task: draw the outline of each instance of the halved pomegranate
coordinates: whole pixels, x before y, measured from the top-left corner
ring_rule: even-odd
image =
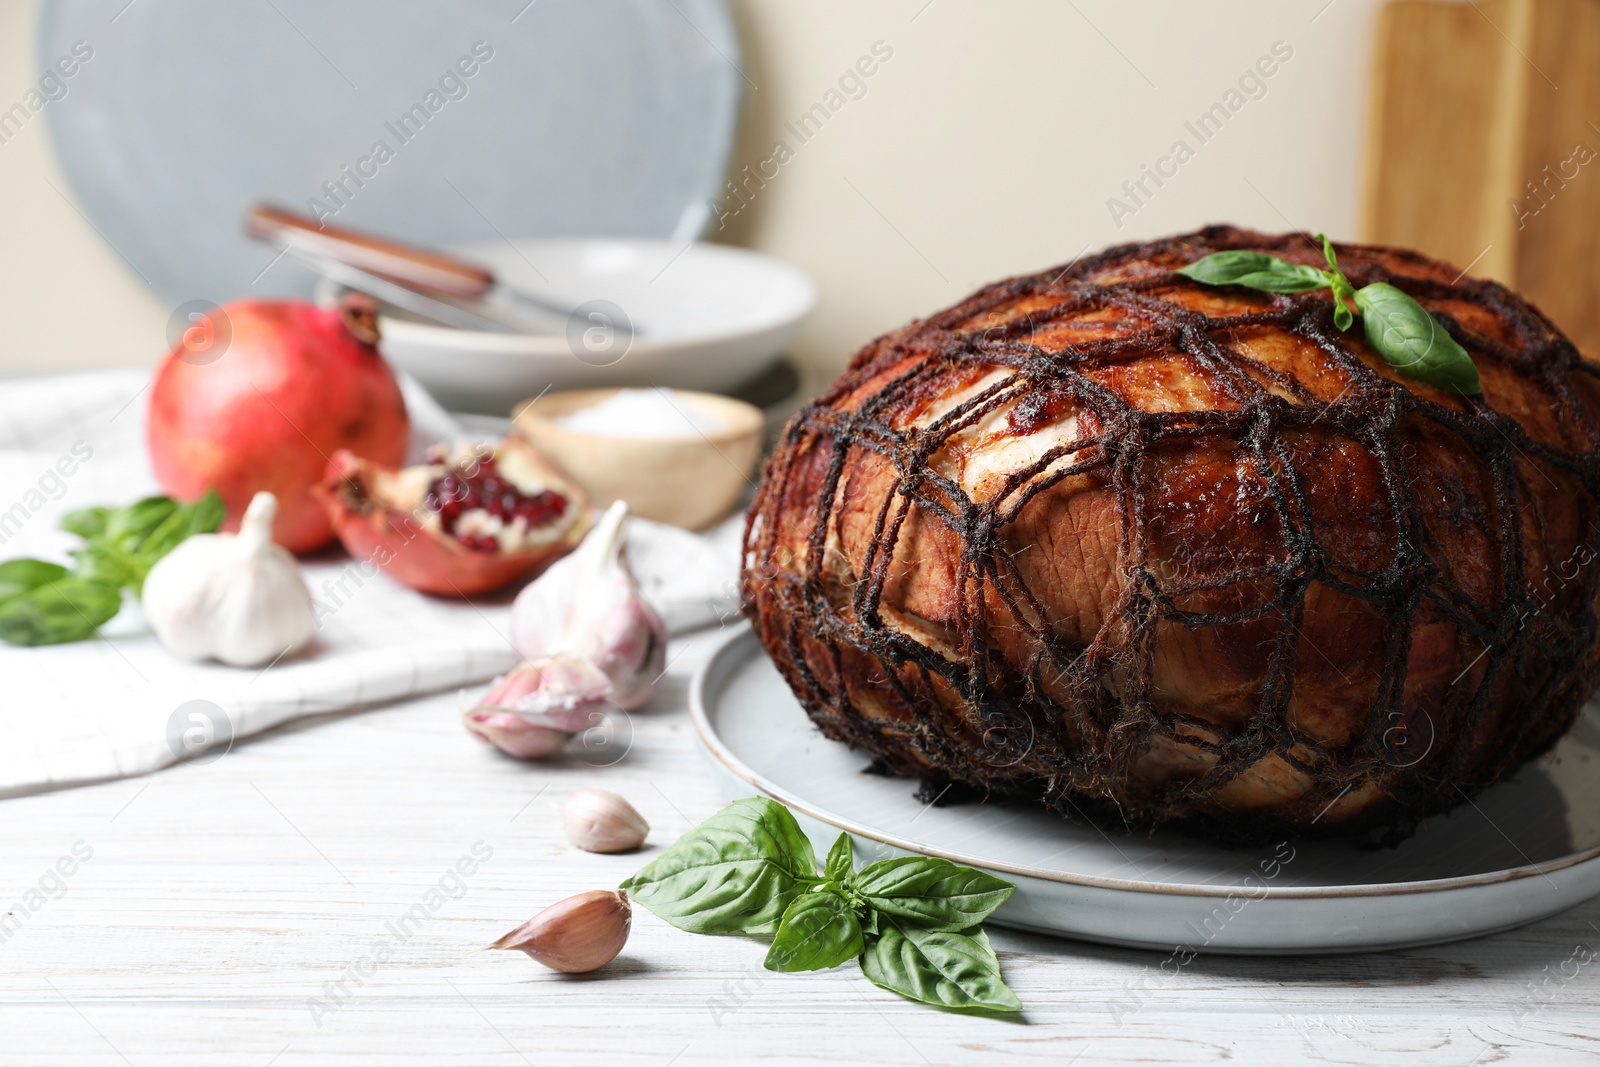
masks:
[[[430,454],[428,464],[398,470],[369,462],[343,450],[334,454],[318,490],[338,537],[352,556],[373,562],[396,580],[426,593],[467,597],[489,592],[530,576],[575,547],[589,527],[588,502],[579,488],[519,439],[508,438],[494,446],[480,445]]]

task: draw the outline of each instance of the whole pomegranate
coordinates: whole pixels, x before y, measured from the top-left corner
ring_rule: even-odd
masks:
[[[169,495],[190,501],[215,487],[228,507],[224,530],[234,530],[255,492],[271,491],[280,502],[273,539],[293,552],[306,553],[326,545],[334,536],[327,512],[309,490],[321,480],[332,454],[342,449],[384,465],[397,465],[404,459],[410,426],[395,376],[379,354],[374,302],[354,293],[333,309],[292,300],[241,300],[211,311],[201,341],[186,333],[155,371],[149,403],[148,448],[156,479]]]

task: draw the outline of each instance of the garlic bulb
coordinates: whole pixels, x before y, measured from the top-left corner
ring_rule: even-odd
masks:
[[[526,760],[558,754],[572,735],[600,724],[607,709],[634,710],[650,700],[664,668],[666,636],[662,622],[643,600],[625,561],[623,532],[628,515],[627,504],[617,501],[573,553],[520,593],[512,611],[513,645],[527,660],[494,682],[483,698],[463,717],[467,730],[506,753]]]
[[[278,501],[270,492],[258,492],[246,509],[238,534],[200,534],[187,538],[154,565],[145,580],[141,600],[146,615],[161,642],[173,652],[191,659],[215,659],[232,666],[262,666],[306,643],[316,625],[313,602],[291,554],[271,541],[271,529]]]
[[[661,620],[640,595],[637,583],[626,563],[624,530],[629,516],[626,502],[615,501],[577,549],[518,594],[512,610],[512,641],[518,652],[531,661],[560,654],[587,658],[611,680],[610,700],[623,711],[638,709],[652,698],[664,668],[667,636]]]
[[[650,826],[635,808],[624,798],[616,793],[585,787],[572,793],[562,810],[564,829],[569,840],[577,847],[590,852],[611,853],[627,851],[638,847],[644,842]]]
[[[585,973],[599,968],[617,956],[625,944],[631,929],[631,905],[625,892],[592,890],[575,895],[550,906],[488,947],[494,949],[518,949],[549,968],[568,973]]]
[[[508,754],[525,759],[538,759],[560,752],[572,735],[600,724],[610,704],[611,681],[587,659],[566,655],[558,655],[520,664],[514,670],[494,681],[475,707],[465,713],[464,724],[469,731]]]

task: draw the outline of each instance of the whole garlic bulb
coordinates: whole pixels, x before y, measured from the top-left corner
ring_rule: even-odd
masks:
[[[161,642],[171,651],[194,660],[214,659],[235,667],[260,666],[305,644],[314,629],[316,620],[312,601],[292,554],[271,541],[271,528],[277,509],[276,497],[265,491],[256,494],[247,508],[237,534],[199,534],[186,539],[154,565],[145,580],[141,600],[146,615]]]
[[[590,661],[611,680],[610,701],[625,712],[637,709],[650,701],[664,669],[667,633],[660,619],[642,597],[625,559],[625,529],[629,514],[626,502],[615,501],[575,551],[528,586],[517,597],[512,608],[512,643],[524,658],[535,661],[557,655],[579,656]]]

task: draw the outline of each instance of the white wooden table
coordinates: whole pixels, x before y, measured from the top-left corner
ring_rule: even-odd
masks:
[[[669,681],[653,707],[634,716],[631,749],[615,765],[514,763],[481,746],[458,726],[455,694],[295,725],[240,744],[218,761],[59,793],[0,801],[0,906],[10,906],[0,941],[0,1063],[141,1065],[546,1064],[990,1064],[999,1054],[1029,1063],[1491,1064],[1511,1060],[1538,1064],[1593,1063],[1600,1054],[1600,962],[1574,965],[1574,950],[1600,946],[1600,900],[1515,932],[1455,945],[1377,955],[1314,959],[1200,958],[1173,979],[1159,977],[1159,955],[993,930],[1007,979],[1028,1006],[1025,1023],[956,1016],[904,1002],[869,985],[852,966],[812,976],[768,974],[757,942],[686,935],[638,908],[625,954],[596,975],[571,977],[544,970],[519,953],[473,952],[544,905],[583,889],[614,886],[644,859],[586,854],[567,846],[556,818],[561,799],[579,785],[599,785],[626,794],[653,824],[646,858],[723,804],[697,757],[684,705],[686,680],[711,643],[705,636],[677,644]],[[66,877],[51,873],[75,848],[93,855]],[[468,877],[449,873],[476,850],[490,855]]]

